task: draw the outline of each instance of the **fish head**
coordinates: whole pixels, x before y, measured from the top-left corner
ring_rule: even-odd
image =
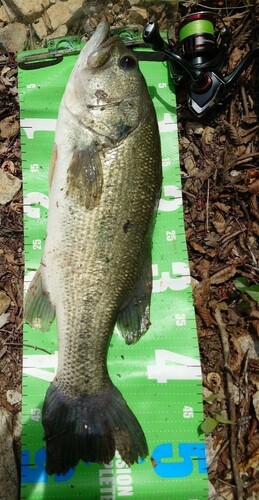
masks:
[[[112,143],[120,141],[136,128],[149,111],[151,101],[144,78],[139,69],[137,59],[133,52],[125,46],[120,37],[116,35],[109,37],[110,32],[109,23],[105,21],[99,24],[93,36],[82,50],[67,87],[64,98],[66,106],[73,114],[78,116],[80,122],[94,130],[101,135],[106,136]]]

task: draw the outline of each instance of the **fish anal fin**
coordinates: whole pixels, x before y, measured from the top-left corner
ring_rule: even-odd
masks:
[[[67,195],[73,197],[78,204],[83,206],[87,209],[92,209],[99,205],[102,192],[103,182],[103,177],[102,164],[99,153],[94,146],[89,146],[88,148],[82,149],[75,149],[68,170],[67,187]]]
[[[25,298],[24,315],[24,321],[30,325],[31,327],[39,329],[43,331],[48,331],[55,317],[55,309],[53,305],[50,300],[48,292],[44,288],[42,278],[42,266],[40,266],[33,279],[30,285]]]
[[[132,344],[138,341],[147,331],[150,325],[150,307],[152,288],[152,276],[151,255],[150,251],[146,256],[135,288],[121,308],[117,318],[117,326],[124,339],[127,344]]]

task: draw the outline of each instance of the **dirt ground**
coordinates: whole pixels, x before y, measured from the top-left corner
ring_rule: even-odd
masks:
[[[187,109],[185,88],[181,83],[177,88],[179,139],[186,235],[189,255],[203,376],[205,421],[201,430],[205,431],[209,454],[209,479],[213,486],[211,499],[259,499],[259,243],[259,213],[258,204],[259,186],[258,117],[259,103],[258,60],[251,63],[224,100],[219,102],[204,118],[197,118]],[[15,415],[21,411],[21,402],[13,403],[9,391],[21,392],[22,354],[23,234],[23,204],[21,188],[8,203],[0,205],[0,405]],[[19,104],[17,94],[17,66],[15,54],[8,52],[0,62],[0,146],[1,170],[21,179],[20,139],[19,132]],[[229,74],[254,45],[258,44],[258,26],[259,4],[253,0],[228,2],[228,10],[225,2],[214,2],[232,33],[229,54],[223,70]],[[180,2],[178,19],[197,8],[196,2]],[[84,35],[84,25],[76,22],[70,29],[70,33]],[[15,442],[18,451],[20,442]],[[206,8],[201,1],[200,6]]]

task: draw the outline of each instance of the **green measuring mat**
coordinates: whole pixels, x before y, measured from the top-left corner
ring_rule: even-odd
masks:
[[[163,188],[157,216],[152,250],[153,288],[151,310],[151,327],[139,342],[129,347],[115,331],[112,337],[108,357],[108,366],[111,377],[141,424],[149,445],[149,456],[142,462],[129,468],[117,454],[110,464],[100,465],[81,462],[65,475],[48,476],[44,469],[45,455],[41,417],[43,400],[47,389],[54,376],[57,360],[57,338],[54,324],[48,334],[24,325],[23,407],[21,499],[85,499],[114,500],[124,496],[140,500],[150,499],[201,500],[208,498],[204,437],[199,435],[198,429],[203,417],[201,370],[184,227],[178,149],[177,123],[175,94],[169,87],[167,63],[141,61],[140,68],[145,77],[156,109],[162,145],[163,169]],[[48,208],[48,172],[59,105],[68,78],[78,56],[74,54],[64,57],[57,65],[34,69],[19,69],[19,90],[21,113],[22,158],[24,202],[25,274],[25,291],[39,265],[45,243]]]

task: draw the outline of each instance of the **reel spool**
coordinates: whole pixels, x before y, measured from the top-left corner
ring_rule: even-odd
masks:
[[[196,13],[191,14],[184,19],[179,28],[179,51],[184,57],[195,65],[206,64],[218,54],[218,46],[216,38],[215,17],[209,13],[203,12]]]
[[[222,66],[225,61],[231,37],[231,33],[224,24],[222,19],[220,17],[205,11],[193,13],[185,17],[182,21],[179,27],[178,34],[179,41],[176,47],[172,46],[173,50],[194,66],[204,69],[214,69]],[[220,29],[216,28],[217,20],[219,18],[223,27]]]

